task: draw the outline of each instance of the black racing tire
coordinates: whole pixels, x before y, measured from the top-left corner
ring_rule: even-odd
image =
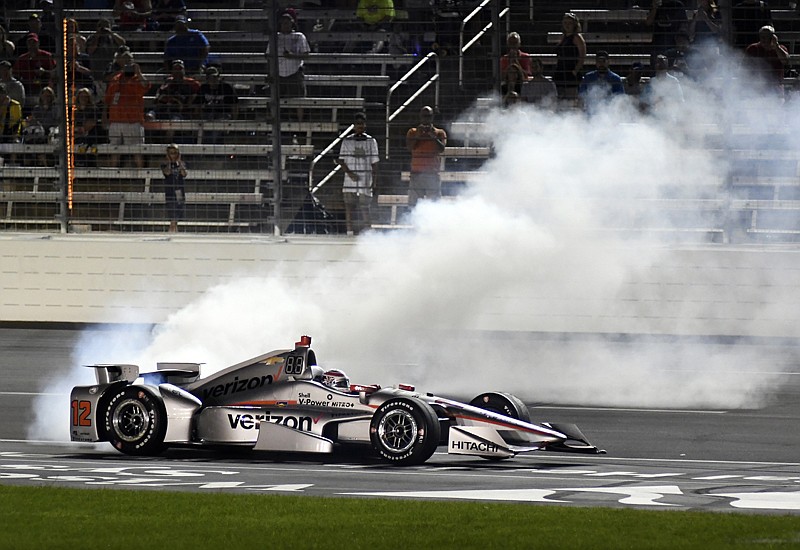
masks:
[[[531,421],[530,413],[526,405],[518,398],[512,394],[501,392],[486,392],[472,399],[469,404],[478,408],[494,412],[517,420],[521,420],[530,423]]]
[[[525,404],[518,398],[512,394],[501,392],[487,392],[472,399],[469,404],[478,408],[494,412],[520,421],[531,422],[529,410]],[[495,461],[504,460],[511,457],[482,457],[488,460]]]
[[[116,390],[110,397],[105,413],[104,428],[108,439],[115,448],[124,454],[149,456],[158,454],[165,449],[164,441],[167,427],[167,415],[163,402],[150,391],[144,388],[135,386],[126,386]]]
[[[437,415],[430,405],[417,398],[396,398],[383,403],[376,411],[372,418],[370,426],[370,437],[373,448],[384,461],[399,465],[415,465],[424,463],[435,451],[440,441],[440,427]]]

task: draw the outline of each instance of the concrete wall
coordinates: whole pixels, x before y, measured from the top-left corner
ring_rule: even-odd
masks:
[[[49,235],[0,234],[0,321],[69,322],[111,323],[118,322],[158,323],[200,297],[210,287],[241,277],[313,278],[333,266],[341,268],[352,262],[354,271],[364,261],[351,240],[340,238],[200,237],[180,236],[173,238],[139,236]],[[790,337],[800,337],[800,291],[800,249],[793,247],[761,247],[697,246],[662,249],[649,261],[625,273],[618,285],[592,285],[591,273],[579,274],[568,284],[553,280],[552,270],[533,271],[525,285],[483,297],[472,326],[480,330]]]

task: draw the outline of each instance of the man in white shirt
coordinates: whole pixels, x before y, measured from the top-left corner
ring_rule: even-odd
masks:
[[[303,33],[295,31],[295,21],[291,13],[283,13],[279,20],[279,31],[277,35],[278,68],[278,77],[271,80],[278,83],[279,93],[280,98],[305,97],[306,91],[303,68],[304,60],[310,52],[308,41]],[[297,108],[297,120],[303,120],[303,108]],[[271,52],[271,42],[267,47],[267,57]]]
[[[347,234],[354,235],[370,227],[370,210],[373,193],[377,180],[379,156],[377,142],[374,138],[365,132],[366,126],[366,117],[364,113],[356,113],[354,121],[354,131],[342,141],[339,157],[337,161],[345,173],[343,183],[343,197],[345,208],[345,218]]]
[[[277,39],[279,83],[281,97],[305,97],[305,87],[303,75],[303,68],[304,60],[310,52],[310,48],[304,33],[294,31],[294,20],[288,12],[280,16]],[[267,48],[267,54],[271,54],[271,43]]]

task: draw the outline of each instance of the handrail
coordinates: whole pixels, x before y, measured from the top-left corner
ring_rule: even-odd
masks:
[[[340,168],[338,165],[321,180],[320,183],[314,186],[313,179],[313,173],[317,163],[320,161],[333,149],[354,129],[354,125],[350,124],[344,131],[318,154],[312,161],[309,168],[308,177],[308,186],[312,195],[324,185]]]
[[[434,52],[430,52],[393,85],[390,88],[387,93],[386,107],[385,148],[385,159],[389,159],[390,154],[390,123],[401,113],[406,109],[409,104],[426,90],[430,86],[435,83],[435,87],[434,108],[438,108],[439,100],[439,85],[440,63],[438,55]],[[408,80],[414,73],[431,60],[435,61],[435,72],[414,94],[392,113],[390,115],[391,101],[393,93],[401,86],[407,83]]]
[[[483,0],[479,5],[474,8],[472,12],[465,17],[460,26],[459,39],[459,76],[458,78],[459,88],[463,88],[463,77],[464,55],[467,50],[485,34],[492,28],[493,25],[491,21],[485,26],[465,45],[464,42],[465,25],[485,7],[493,0]],[[498,18],[503,18],[510,14],[510,8],[507,1],[507,6],[498,13]]]

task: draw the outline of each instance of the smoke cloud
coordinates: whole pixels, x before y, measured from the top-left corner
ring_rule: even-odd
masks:
[[[240,278],[214,288],[151,332],[92,333],[76,350],[75,363],[132,362],[149,371],[159,361],[203,362],[203,376],[272,349],[290,348],[300,334],[310,334],[321,366],[345,370],[355,382],[390,384],[407,381],[427,391],[467,398],[486,390],[511,391],[526,401],[599,406],[725,408],[762,406],[781,383],[780,366],[765,365],[763,346],[733,341],[726,343],[689,338],[622,339],[600,335],[535,334],[513,324],[526,313],[547,315],[547,296],[571,297],[576,319],[597,296],[611,297],[665,254],[664,241],[619,230],[643,225],[658,233],[674,227],[707,227],[718,220],[702,209],[677,213],[650,205],[650,198],[720,198],[729,168],[728,159],[706,148],[707,134],[729,148],[737,134],[765,130],[778,123],[797,129],[798,108],[792,99],[782,106],[774,97],[754,91],[733,62],[725,62],[699,84],[683,79],[684,103],[663,102],[647,115],[625,97],[595,108],[591,117],[579,112],[553,112],[528,106],[505,110],[469,110],[462,119],[482,121],[483,134],[471,138],[493,143],[495,156],[482,167],[483,174],[456,199],[421,203],[409,216],[411,231],[362,234],[353,250],[355,261],[329,266],[302,279],[281,276],[281,268],[263,277]],[[30,431],[38,438],[54,437],[42,427],[53,423],[37,422]],[[76,382],[72,376],[58,385],[62,390]],[[531,300],[531,285],[537,285],[539,301]],[[498,332],[498,322],[511,326]],[[686,333],[678,325],[673,334]]]

